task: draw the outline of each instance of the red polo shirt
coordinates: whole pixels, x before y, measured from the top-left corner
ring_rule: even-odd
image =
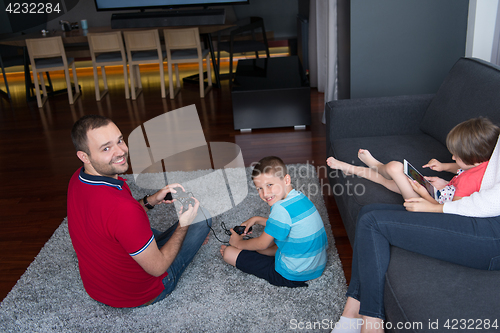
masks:
[[[144,304],[159,295],[164,289],[162,280],[168,273],[155,277],[145,272],[132,256],[139,254],[150,245],[154,238],[147,215],[143,207],[133,198],[129,187],[122,178],[117,179],[106,177],[87,175],[82,166],[71,178],[68,189],[68,223],[71,239],[78,258],[80,273],[86,291],[95,300],[114,307],[134,307]]]

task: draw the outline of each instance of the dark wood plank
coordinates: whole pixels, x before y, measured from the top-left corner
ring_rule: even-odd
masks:
[[[223,141],[236,143],[240,146],[247,166],[265,156],[273,154],[279,156],[287,163],[307,163],[320,167],[325,166],[325,129],[321,121],[324,107],[323,94],[311,88],[312,125],[303,130],[296,131],[291,128],[258,130],[244,134],[233,130],[230,89],[225,80],[221,89],[213,89],[205,99],[200,99],[197,85],[185,84],[175,100],[161,99],[157,67],[143,67],[143,93],[137,101],[125,100],[120,69],[107,70],[110,93],[100,102],[95,101],[92,69],[78,69],[78,76],[83,93],[73,106],[68,105],[67,95],[52,96],[42,110],[37,109],[36,101],[25,103],[23,75],[9,75],[9,81],[14,97],[12,103],[0,98],[0,183],[2,187],[0,198],[0,299],[5,297],[61,222],[66,216],[66,195],[68,180],[80,165],[70,139],[70,129],[77,119],[86,114],[98,113],[112,118],[127,138],[132,130],[146,121],[159,115],[183,106],[195,104],[197,108],[207,142]],[[346,278],[350,279],[352,251],[333,197],[325,194],[325,201],[337,247],[344,267]],[[56,89],[65,88],[63,76],[51,74]],[[180,69],[185,76],[198,70],[192,66],[184,66]],[[319,172],[321,184],[328,184],[325,173]]]

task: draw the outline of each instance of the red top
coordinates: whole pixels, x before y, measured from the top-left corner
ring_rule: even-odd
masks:
[[[146,212],[139,202],[133,198],[129,187],[122,178],[117,179],[106,177],[87,175],[81,167],[71,178],[68,189],[68,223],[71,239],[78,258],[80,273],[86,291],[93,299],[113,307],[135,307],[143,304],[155,298],[164,290],[162,280],[167,274],[157,277],[150,275],[134,260],[132,256],[139,254],[150,245],[154,238]]]
[[[471,195],[471,194],[480,190],[482,180],[488,164],[488,161],[486,161],[477,166],[467,170],[454,177],[450,182],[449,185],[455,185],[455,191],[454,196],[461,197],[466,197]]]

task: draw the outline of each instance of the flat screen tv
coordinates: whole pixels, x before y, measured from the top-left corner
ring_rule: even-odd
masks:
[[[244,4],[248,4],[250,0],[95,0],[96,8],[98,11],[113,10],[140,10],[156,8],[168,8],[191,7],[195,6],[204,7],[221,5]]]

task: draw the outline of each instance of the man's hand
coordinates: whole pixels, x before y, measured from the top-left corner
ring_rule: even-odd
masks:
[[[428,201],[423,198],[412,198],[410,199],[405,199],[404,207],[409,211],[416,212],[431,212],[442,213],[443,211],[443,205],[436,203],[432,203]]]
[[[164,187],[150,197],[151,198],[157,203],[154,204],[167,203],[171,203],[175,201],[175,199],[170,201],[171,200],[165,200],[165,196],[169,193],[176,193],[178,192],[174,189],[180,187],[184,192],[185,190],[181,184],[176,183],[174,184],[170,184]],[[154,202],[150,202],[151,205]]]
[[[191,225],[197,215],[200,203],[195,197],[192,198],[195,202],[194,208],[190,203],[189,208],[189,209],[183,212],[183,207],[179,212],[179,223],[181,227],[185,227]]]

